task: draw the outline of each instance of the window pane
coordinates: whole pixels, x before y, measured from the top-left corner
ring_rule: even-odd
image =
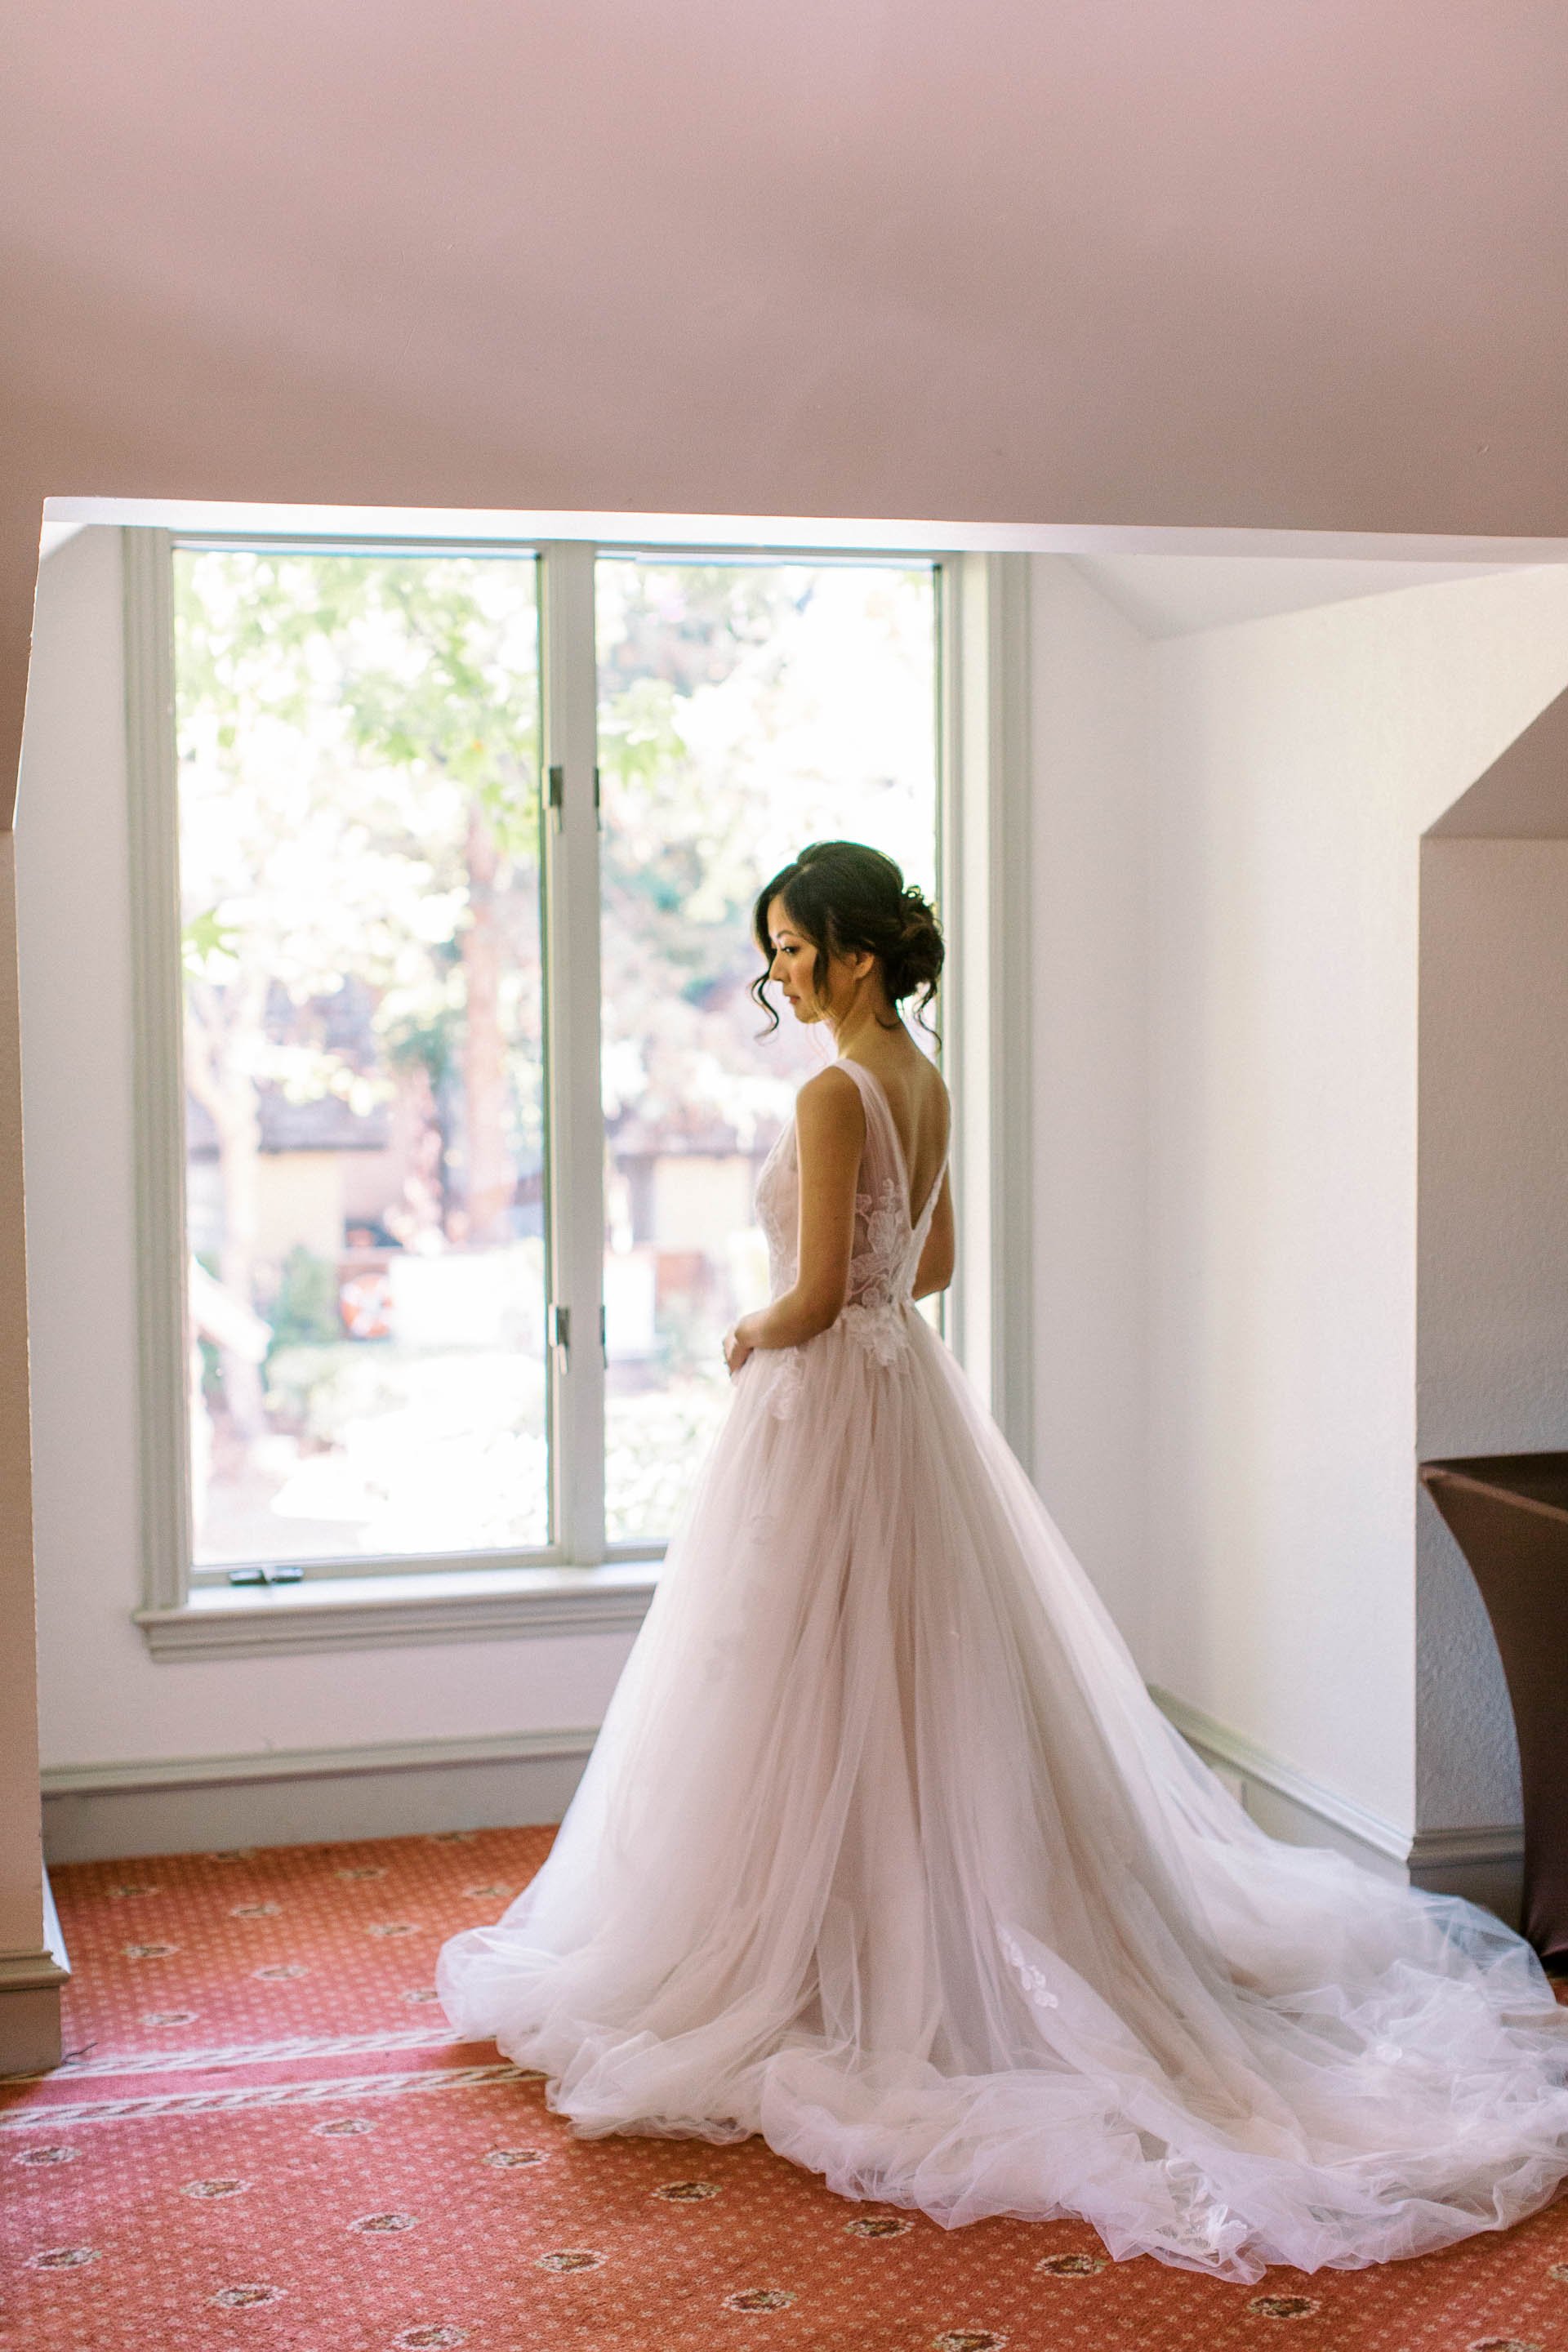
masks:
[[[699,1458],[728,1404],[721,1335],[737,1314],[766,1298],[766,1250],[751,1209],[756,1172],[792,1109],[795,1087],[832,1054],[830,1032],[784,1024],[770,1034],[748,988],[763,965],[749,931],[752,898],[768,877],[814,838],[857,838],[886,851],[928,892],[936,883],[935,574],[931,566],[687,563],[604,557],[597,569],[603,919],[603,1088],[606,1127],[606,1531],[610,1541],[659,1540],[668,1534]]]
[[[323,1557],[460,1551],[538,1545],[549,1540],[539,870],[537,592],[534,559],[317,556],[305,553],[184,551],[176,557],[178,786],[185,1023],[191,1438],[196,1566]]]

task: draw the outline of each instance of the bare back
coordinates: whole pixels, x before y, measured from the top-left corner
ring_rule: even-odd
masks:
[[[938,1069],[911,1041],[889,1034],[885,1045],[878,1037],[865,1040],[868,1049],[846,1057],[859,1062],[879,1082],[887,1100],[910,1176],[911,1218],[918,1218],[946,1158],[950,1138],[951,1110],[947,1090]]]

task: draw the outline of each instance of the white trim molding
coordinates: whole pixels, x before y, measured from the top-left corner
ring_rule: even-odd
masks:
[[[1026,1474],[1034,1474],[1033,1347],[1034,1300],[1029,1071],[1031,1065],[1028,898],[1030,886],[1029,558],[1005,554],[965,554],[943,567],[942,672],[944,795],[942,854],[943,917],[959,949],[944,985],[955,1141],[953,1159],[959,1270],[952,1292],[952,1344]]]
[[[1516,1927],[1519,1919],[1523,1853],[1522,1824],[1510,1823],[1409,1832],[1330,1788],[1155,1685],[1150,1694],[1177,1730],[1237,1790],[1249,1814],[1270,1834],[1296,1843],[1329,1845],[1384,1875],[1395,1877],[1430,1892],[1460,1895],[1482,1905]]]
[[[1404,1864],[1409,1853],[1409,1833],[1356,1801],[1339,1794],[1158,1685],[1151,1685],[1151,1695],[1164,1715],[1207,1762],[1216,1759],[1246,1783],[1258,1783],[1382,1861]]]
[[[428,1572],[320,1579],[293,1585],[196,1589],[184,1606],[134,1612],[155,1659],[237,1657],[323,1650],[351,1650],[550,1636],[563,1633],[636,1633],[652,1601],[659,1562],[610,1562],[595,1569],[439,1569]]]
[[[51,1767],[42,1776],[46,1849],[56,1863],[231,1849],[239,1846],[321,1843],[557,1822],[569,1802],[598,1733],[589,1727],[338,1748]]]
[[[858,517],[821,519],[619,510],[449,509],[60,495],[44,500],[43,529],[52,534],[95,524],[164,528],[187,532],[407,541],[410,536],[489,541],[584,539],[642,550],[650,544],[699,549],[820,551],[828,538],[835,551],[1079,553],[1298,557],[1526,565],[1568,561],[1568,538],[1401,533],[1230,526],[1035,523]]]
[[[134,1070],[134,1153],[137,1252],[139,1466],[143,1606],[150,1611],[176,1609],[185,1599],[190,1549],[189,1433],[186,1424],[184,1049],[181,965],[172,556],[170,535],[163,530],[123,530],[121,539]]]

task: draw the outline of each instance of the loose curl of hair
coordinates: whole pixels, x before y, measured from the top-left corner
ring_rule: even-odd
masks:
[[[944,945],[934,910],[917,886],[905,886],[900,869],[890,858],[868,845],[847,840],[812,843],[768,881],[755,900],[752,930],[767,966],[750,990],[773,1029],[779,1017],[763,994],[773,956],[767,915],[773,899],[781,898],[789,919],[815,950],[810,983],[818,1005],[826,1003],[825,953],[870,952],[879,957],[888,994],[895,1007],[918,989],[924,989],[915,1012],[921,1024],[940,1045],[940,1034],[923,1017],[944,962]]]

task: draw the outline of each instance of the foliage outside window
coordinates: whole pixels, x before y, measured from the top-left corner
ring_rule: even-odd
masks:
[[[184,1032],[189,1444],[195,1570],[210,1580],[256,1564],[555,1557],[552,1306],[571,1303],[578,1347],[598,1302],[562,1301],[552,1262],[552,1192],[574,1181],[555,1148],[547,1039],[551,909],[542,701],[540,563],[532,554],[362,554],[186,546],[174,554],[177,785]],[[607,1539],[657,1551],[726,1400],[718,1334],[766,1288],[750,1191],[800,1079],[827,1050],[825,1032],[759,1037],[748,915],[759,883],[807,839],[836,833],[877,842],[928,888],[936,883],[936,570],[929,563],[732,562],[604,554],[596,562],[600,971],[605,1408],[603,1427],[570,1440],[602,1447]]]

